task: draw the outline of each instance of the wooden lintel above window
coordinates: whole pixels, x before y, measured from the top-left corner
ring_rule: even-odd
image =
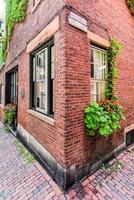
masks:
[[[47,40],[52,37],[54,37],[52,36],[56,33],[55,32],[59,30],[59,16],[58,16],[46,26],[35,38],[28,43],[27,48],[27,53],[30,53],[31,52],[37,48],[41,45]]]
[[[94,43],[100,46],[107,48],[110,46],[110,41],[101,37],[98,35],[90,31],[88,31],[88,38]]]

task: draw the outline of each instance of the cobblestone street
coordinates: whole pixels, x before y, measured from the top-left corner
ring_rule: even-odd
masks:
[[[0,136],[0,200],[43,200],[58,200],[62,200],[66,199],[71,200],[71,199],[78,200],[78,199],[85,200],[104,200],[133,200],[134,198],[134,148],[127,150],[121,154],[116,159],[109,163],[109,167],[102,165],[101,169],[94,174],[95,175],[90,176],[83,181],[74,186],[67,194],[64,194],[56,184],[38,162],[31,164],[27,164],[20,155],[17,149],[15,142],[16,138],[9,133],[5,133],[1,127]]]

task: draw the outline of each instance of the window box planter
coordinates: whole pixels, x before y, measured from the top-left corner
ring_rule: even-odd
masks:
[[[123,118],[124,120],[123,109],[122,107],[117,101],[113,100],[107,100],[97,103],[93,103],[86,108],[85,111],[85,120],[84,118],[85,125],[87,129],[87,135],[90,136],[94,136],[99,135],[105,137],[109,136],[115,132],[120,128],[120,122]]]

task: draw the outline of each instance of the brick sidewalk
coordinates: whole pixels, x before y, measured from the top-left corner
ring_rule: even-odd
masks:
[[[2,129],[0,132],[0,200],[48,200],[65,200],[63,199],[72,200],[70,199],[77,200],[104,200],[134,200],[134,149],[132,150],[126,151],[118,156],[118,158],[109,163],[108,167],[103,166],[102,168],[93,175],[88,177],[88,178],[74,186],[67,194],[64,194],[47,173],[36,161],[34,164],[27,164],[22,158],[19,154],[15,144],[15,138],[10,134],[3,133]]]

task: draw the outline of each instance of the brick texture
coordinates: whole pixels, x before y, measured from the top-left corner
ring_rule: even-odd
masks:
[[[66,193],[63,192],[39,163],[36,161],[33,163],[29,164],[24,160],[23,156],[19,153],[15,143],[16,139],[9,133],[4,134],[3,129],[0,122],[0,158],[1,162],[0,167],[0,200],[23,200],[21,199],[29,200],[53,200],[51,199],[58,200],[82,200],[80,199],[89,200],[87,199],[100,200],[102,199],[107,200],[134,200],[134,182],[133,178],[134,170],[134,162],[133,149],[129,149],[125,151],[121,154],[107,166],[103,170],[101,169],[95,173],[91,176],[87,177],[85,180],[81,181],[75,185]],[[116,167],[120,162],[122,167],[115,172],[112,169]]]
[[[134,66],[133,59],[134,51],[133,47],[134,41],[134,23],[133,18],[128,10],[124,0],[112,0],[114,1],[104,0],[97,1],[93,0],[74,1],[76,0],[56,0],[42,1],[36,9],[34,13],[28,15],[25,22],[15,26],[14,33],[8,53],[6,68],[6,72],[17,65],[18,65],[19,74],[18,113],[18,122],[42,144],[57,160],[60,164],[66,168],[74,164],[80,166],[89,161],[94,162],[111,151],[122,143],[124,138],[123,133],[124,127],[133,124],[134,118],[133,100],[134,94]],[[124,107],[126,111],[126,121],[122,125],[121,131],[108,138],[100,138],[94,139],[86,137],[83,120],[85,107],[89,104],[90,100],[90,41],[87,36],[87,34],[67,24],[67,16],[70,11],[66,8],[62,9],[65,4],[70,5],[69,9],[85,17],[88,21],[88,30],[107,40],[111,37],[115,37],[123,46],[118,62],[119,79],[116,90],[117,96],[121,98],[121,103]],[[60,30],[55,33],[54,40],[56,50],[55,85],[55,125],[52,126],[28,114],[29,104],[29,68],[29,54],[26,53],[26,45],[52,20],[53,20],[58,12],[60,17]],[[29,0],[27,14],[32,10],[32,0]],[[23,87],[25,93],[25,97],[21,98],[20,92]]]

